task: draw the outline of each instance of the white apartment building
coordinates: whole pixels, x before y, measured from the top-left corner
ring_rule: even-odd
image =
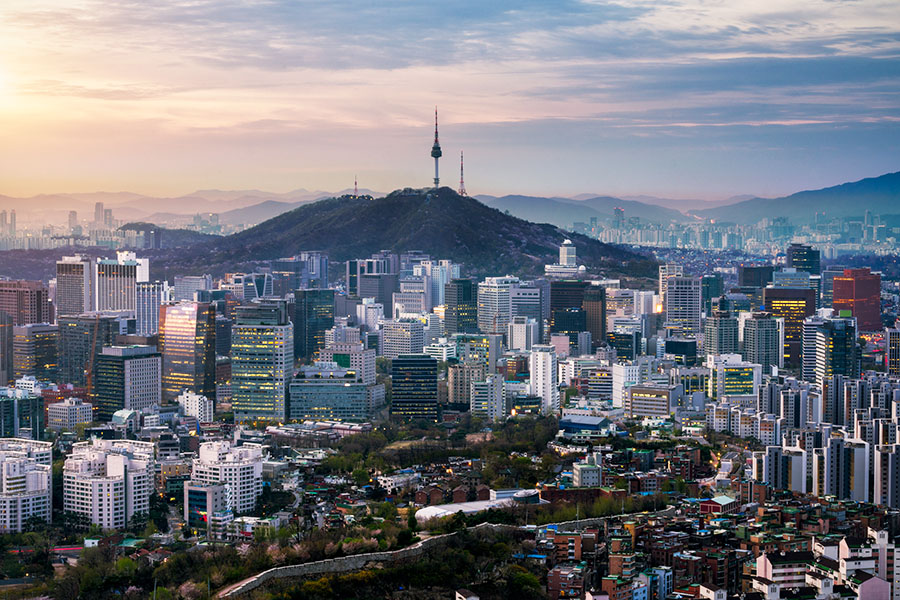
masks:
[[[542,412],[545,414],[558,413],[560,409],[560,399],[558,385],[558,369],[557,358],[554,347],[550,345],[534,345],[529,356],[530,388],[530,394],[542,398]]]
[[[94,438],[89,442],[80,442],[73,445],[72,454],[65,460],[63,474],[64,510],[82,515],[92,523],[104,529],[122,529],[135,515],[149,512],[149,499],[154,484],[154,443],[129,440],[102,440]]]
[[[49,429],[57,431],[64,431],[62,430],[75,431],[77,424],[87,424],[93,422],[93,409],[92,404],[84,402],[81,398],[68,398],[56,403],[52,404],[48,406],[48,421],[47,425]]]
[[[30,518],[37,517],[47,522],[51,519],[52,488],[51,481],[51,465],[33,457],[25,450],[0,450],[0,534],[17,533],[23,531],[23,526]]]
[[[232,447],[228,441],[203,442],[199,447],[198,457],[194,459],[193,464],[191,482],[208,485],[223,484],[230,488],[231,506],[235,514],[246,513],[254,509],[257,499],[262,494],[262,474],[263,452],[261,446],[253,444],[245,444],[239,447]]]
[[[421,321],[413,320],[404,321],[388,320],[383,323],[381,332],[382,354],[385,358],[393,359],[404,354],[421,354],[424,346],[424,326]]]
[[[470,409],[471,415],[494,421],[502,419],[506,416],[506,406],[504,390],[504,378],[500,375],[488,375],[484,381],[471,381]]]
[[[181,405],[185,416],[195,417],[199,423],[210,423],[214,421],[214,401],[208,398],[204,395],[198,394],[185,390],[176,398],[176,402]]]
[[[537,321],[531,318],[520,316],[513,316],[507,327],[507,345],[509,349],[524,352],[530,351],[533,345],[539,343],[539,329]]]
[[[44,464],[50,466],[52,463],[52,451],[53,443],[20,438],[0,438],[0,452],[16,452],[25,457],[33,459],[40,464]]]

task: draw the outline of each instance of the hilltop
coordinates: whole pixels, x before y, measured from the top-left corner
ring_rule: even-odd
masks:
[[[462,263],[469,274],[541,273],[544,264],[558,260],[558,245],[568,237],[576,244],[579,261],[591,270],[639,276],[651,275],[655,262],[641,254],[565,231],[553,225],[532,223],[489,207],[474,198],[461,196],[447,186],[439,189],[402,189],[376,199],[343,196],[306,204],[237,234],[159,256],[156,263],[169,276],[176,273],[201,272],[221,273],[248,262],[273,259],[313,249],[326,251],[334,262],[365,256],[383,249],[401,252],[414,249]]]

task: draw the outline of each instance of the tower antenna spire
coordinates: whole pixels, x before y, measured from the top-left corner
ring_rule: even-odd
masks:
[[[458,192],[460,196],[467,196],[464,180],[464,173],[463,150],[460,153],[460,179]]]
[[[432,146],[431,155],[434,159],[434,187],[436,190],[439,186],[439,159],[442,155],[442,153],[439,141],[438,130],[438,120],[437,107],[435,107],[435,131],[433,147]]]

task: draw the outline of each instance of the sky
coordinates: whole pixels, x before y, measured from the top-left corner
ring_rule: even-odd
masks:
[[[166,0],[3,0],[0,9],[0,194],[21,196],[54,192],[125,191],[174,196],[197,189],[340,190],[353,185],[384,191],[430,185],[434,106],[439,109],[443,183],[458,185],[460,150],[464,150],[468,193],[570,195],[581,193],[719,199],[738,194],[781,195],[900,170],[900,10],[895,0],[685,0],[424,2],[420,1]]]

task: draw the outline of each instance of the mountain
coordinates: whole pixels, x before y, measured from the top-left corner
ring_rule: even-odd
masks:
[[[614,208],[619,207],[625,209],[626,217],[638,216],[644,220],[660,223],[668,223],[672,221],[682,222],[688,219],[685,215],[676,210],[653,205],[606,196],[597,196],[580,200],[556,197],[551,198],[515,195],[497,197],[484,195],[476,197],[489,206],[530,221],[551,223],[560,227],[571,227],[574,222],[589,222],[592,217],[602,220],[612,219]]]
[[[802,191],[782,198],[753,198],[725,206],[700,210],[693,210],[689,212],[702,218],[746,224],[753,224],[765,218],[774,216],[787,217],[792,223],[799,224],[812,222],[817,212],[825,212],[827,218],[862,217],[867,209],[876,215],[897,213],[900,200],[900,171],[818,190]]]
[[[286,202],[274,200],[267,200],[257,204],[220,213],[219,218],[219,222],[227,225],[252,224],[260,223],[286,212],[294,209],[303,204],[314,201],[315,200],[291,202]]]
[[[399,252],[416,249],[436,257],[447,258],[464,264],[467,273],[473,275],[514,273],[535,274],[542,272],[544,264],[558,262],[558,246],[568,237],[576,244],[579,262],[594,270],[634,276],[653,276],[655,261],[635,252],[564,231],[553,225],[532,223],[491,208],[471,197],[462,197],[447,186],[438,190],[406,188],[373,200],[348,197],[326,199],[299,207],[239,233],[155,259],[166,276],[181,272],[223,272],[249,262],[288,256],[307,250],[326,250],[334,261],[367,256],[384,248]]]
[[[199,244],[220,238],[220,236],[202,233],[190,230],[180,229],[171,229],[161,228],[149,222],[133,222],[122,226],[118,229],[123,230],[142,231],[155,230],[160,232],[160,244],[162,249],[179,248],[183,248]]]

